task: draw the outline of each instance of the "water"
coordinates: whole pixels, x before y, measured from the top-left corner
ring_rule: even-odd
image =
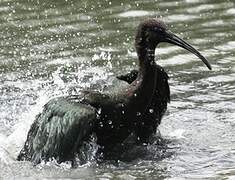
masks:
[[[235,40],[235,2],[231,0],[191,0],[173,1],[169,0],[109,1],[87,1],[55,0],[51,1],[37,0],[0,0],[0,95],[0,178],[5,179],[137,179],[175,179],[179,178],[192,179],[235,179],[235,62],[234,58]],[[184,50],[168,44],[163,44],[155,51],[158,55],[157,63],[164,67],[170,76],[171,96],[171,102],[160,127],[161,136],[166,140],[165,147],[158,147],[154,145],[147,147],[152,158],[137,158],[133,161],[129,162],[106,163],[98,164],[92,161],[85,165],[76,169],[70,169],[70,164],[63,164],[59,165],[54,162],[33,167],[30,162],[16,162],[15,158],[23,144],[29,127],[33,120],[35,115],[41,111],[43,105],[50,99],[60,95],[75,94],[81,89],[92,87],[101,90],[104,83],[110,86],[112,77],[127,72],[136,67],[136,56],[133,44],[136,27],[140,21],[148,17],[161,17],[169,26],[171,30],[198,48],[202,54],[206,56],[214,68],[211,72],[197,58]]]

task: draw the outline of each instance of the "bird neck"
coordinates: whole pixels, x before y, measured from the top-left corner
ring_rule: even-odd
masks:
[[[137,79],[140,78],[142,79],[145,75],[146,74],[150,71],[148,70],[151,69],[155,64],[155,47],[153,46],[138,46],[136,47],[139,63],[139,71]]]
[[[133,107],[137,108],[134,110],[140,112],[144,112],[150,102],[151,99],[153,95],[156,84],[154,80],[156,77],[156,71],[154,59],[154,48],[138,48],[137,50],[139,61],[139,72],[137,77],[135,81],[130,84],[129,90],[131,97],[133,105],[132,107]]]

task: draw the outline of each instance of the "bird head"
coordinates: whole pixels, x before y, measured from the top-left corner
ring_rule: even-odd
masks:
[[[137,49],[140,48],[146,48],[155,49],[158,44],[164,42],[165,42],[176,45],[185,49],[192,53],[202,60],[208,68],[209,69],[211,70],[211,66],[210,64],[204,56],[188,43],[182,39],[177,36],[169,30],[168,29],[166,25],[161,20],[157,19],[150,19],[146,20],[140,24],[137,31],[135,44]]]

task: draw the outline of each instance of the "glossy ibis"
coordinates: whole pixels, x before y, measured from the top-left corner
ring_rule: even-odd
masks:
[[[168,30],[163,22],[157,19],[150,19],[141,23],[138,28],[135,40],[135,45],[137,52],[139,64],[139,70],[130,72],[129,74],[117,77],[123,81],[123,86],[117,87],[115,92],[103,93],[92,91],[82,91],[80,95],[55,98],[51,100],[44,106],[44,110],[37,116],[28,133],[27,139],[23,148],[18,156],[17,160],[28,160],[37,164],[43,160],[47,161],[51,158],[55,158],[59,163],[68,160],[73,160],[75,155],[79,152],[81,147],[84,142],[88,141],[92,133],[97,137],[97,143],[104,155],[123,143],[131,134],[135,134],[138,142],[148,143],[150,136],[154,134],[167,107],[167,103],[170,99],[170,93],[167,74],[164,69],[155,63],[155,49],[160,42],[167,42],[179,46],[189,51],[199,57],[206,65],[210,70],[211,67],[207,60],[195,49],[186,42],[178,37]]]

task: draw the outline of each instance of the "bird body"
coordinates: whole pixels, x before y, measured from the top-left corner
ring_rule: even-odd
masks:
[[[88,139],[92,131],[97,135],[97,143],[104,148],[104,152],[111,151],[115,145],[123,142],[135,129],[136,124],[128,120],[133,118],[133,121],[143,114],[148,105],[150,100],[149,95],[152,96],[155,88],[154,82],[150,84],[153,86],[144,87],[143,83],[147,80],[155,76],[155,67],[152,71],[148,71],[149,75],[144,79],[139,80],[138,77],[124,90],[117,94],[103,94],[99,92],[91,91],[84,91],[78,96],[70,96],[53,99],[46,104],[42,113],[37,116],[35,121],[32,125],[30,130],[24,147],[18,157],[18,160],[31,160],[36,164],[44,160],[48,160],[52,157],[56,157],[59,162],[72,159],[74,156],[82,142]],[[140,97],[147,96],[144,98]]]
[[[155,59],[155,49],[159,43],[166,42],[177,45],[186,49],[200,58],[206,64],[209,69],[211,68],[209,63],[200,53],[187,43],[172,33],[168,31],[165,25],[162,21],[155,19],[149,19],[140,24],[138,28],[135,43],[139,64],[139,71],[134,70],[125,75],[116,77],[123,81],[122,86],[115,88],[115,92],[110,92],[82,91],[79,95],[55,98],[50,101],[44,106],[44,110],[37,116],[29,131],[26,142],[17,159],[20,160],[29,160],[37,164],[43,160],[47,161],[51,158],[55,158],[59,163],[68,160],[73,160],[75,156],[79,151],[83,143],[87,141],[92,134],[96,135],[98,144],[104,155],[109,154],[118,146],[125,146],[125,140],[133,134],[136,136],[136,143],[150,143],[149,139],[155,132],[167,108],[167,104],[170,100],[170,92],[168,82],[168,76],[162,67],[156,64]]]
[[[164,69],[160,66],[156,64],[154,64],[157,74],[156,72],[156,77],[154,77],[155,83],[156,85],[153,96],[150,103],[147,108],[143,115],[142,114],[141,119],[138,124],[135,128],[136,128],[135,132],[141,143],[148,143],[151,136],[153,134],[156,132],[158,125],[160,125],[162,117],[167,109],[167,105],[170,101],[170,90],[168,82],[168,76]],[[136,79],[138,75],[138,71],[136,70],[132,70],[132,71],[124,75],[118,76],[117,78],[121,80],[125,81],[130,84],[131,83]]]

